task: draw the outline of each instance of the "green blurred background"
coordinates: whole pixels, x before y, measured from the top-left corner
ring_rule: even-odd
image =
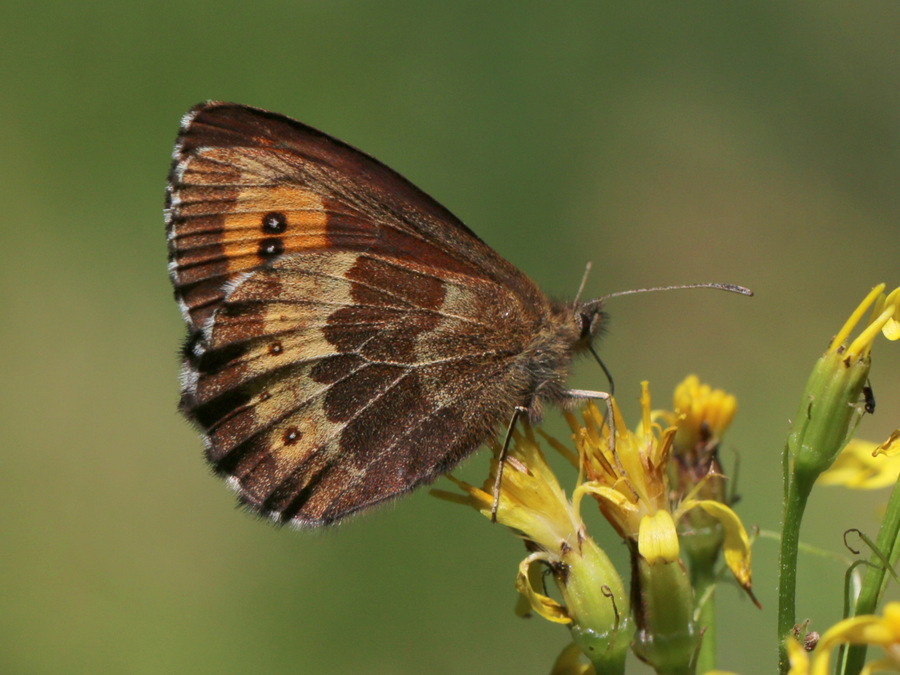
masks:
[[[587,260],[595,262],[588,295],[652,285],[714,280],[746,284],[757,292],[753,300],[708,290],[639,296],[610,301],[611,329],[600,348],[632,420],[641,379],[650,378],[658,406],[668,405],[672,386],[690,371],[738,395],[741,409],[726,442],[725,462],[740,454],[739,511],[747,524],[776,529],[780,514],[780,451],[810,366],[857,302],[878,280],[897,285],[900,256],[900,5],[894,2],[749,3],[293,2],[42,2],[9,4],[0,23],[0,297],[2,470],[0,474],[0,673],[544,673],[567,638],[563,627],[515,618],[513,581],[522,546],[471,511],[419,494],[321,534],[277,529],[235,508],[233,496],[204,466],[199,438],[176,412],[178,353],[183,327],[169,288],[162,211],[164,187],[179,118],[191,105],[208,98],[238,101],[291,115],[366,150],[423,187],[553,295],[573,296]],[[774,668],[775,544],[763,538],[754,547],[755,586],[765,609],[760,613],[732,586],[722,587],[721,667],[751,674]],[[839,552],[843,529],[857,526],[874,535],[882,495],[861,495],[832,488],[814,496],[806,541]],[[799,612],[821,631],[840,617],[843,568],[830,560],[802,558]],[[899,424],[898,348],[880,340],[872,375],[879,408],[860,433],[879,441]],[[585,361],[572,379],[575,386],[605,388],[597,366]],[[592,529],[626,572],[624,549],[595,518]],[[463,466],[462,475],[480,482],[488,464],[483,453]],[[563,432],[553,412],[548,427]]]

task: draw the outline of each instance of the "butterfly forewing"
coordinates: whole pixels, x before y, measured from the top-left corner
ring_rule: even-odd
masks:
[[[211,103],[199,106],[185,116],[176,148],[169,188],[169,233],[172,277],[193,326],[200,328],[224,296],[226,280],[243,271],[253,270],[280,254],[324,249],[367,250],[374,246],[396,257],[410,256],[431,266],[484,277],[534,293],[540,293],[526,277],[486,246],[454,216],[399,175],[368,156],[324,134],[288,118],[239,105]]]
[[[190,331],[184,354],[182,408],[206,434],[208,460],[236,487],[246,503],[278,520],[313,525],[331,522],[367,506],[408,491],[446,471],[475,448],[519,405],[528,405],[534,393],[535,336],[545,333],[553,307],[530,280],[492,251],[451,214],[396,173],[361,152],[288,118],[240,105],[208,103],[186,114],[176,148],[168,192],[167,217],[171,277]]]

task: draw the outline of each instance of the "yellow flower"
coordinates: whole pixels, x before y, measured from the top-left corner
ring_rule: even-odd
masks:
[[[900,287],[885,296],[885,284],[880,284],[873,288],[844,324],[813,368],[802,396],[787,439],[783,459],[785,491],[783,525],[779,566],[781,571],[779,595],[778,632],[786,638],[796,621],[795,605],[797,557],[800,526],[808,498],[819,476],[832,466],[843,448],[848,444],[869,402],[862,402],[871,367],[871,350],[878,333],[890,340],[900,339]],[[779,657],[782,668],[787,662],[787,652],[783,648]],[[851,340],[850,335],[859,326],[862,330]],[[869,312],[868,320],[863,318]]]
[[[545,551],[558,551],[564,548],[572,549],[579,546],[579,537],[583,536],[584,524],[568,500],[540,449],[530,426],[525,426],[525,435],[516,434],[507,455],[503,472],[496,521],[515,531],[519,536],[536,544]],[[499,444],[494,442],[494,455],[489,476],[480,488],[448,476],[468,497],[438,490],[432,491],[435,495],[448,500],[466,503],[490,519],[494,501],[493,488],[498,466]]]
[[[677,428],[674,441],[673,458],[669,467],[669,475],[676,495],[693,494],[697,497],[728,503],[727,480],[719,460],[718,450],[721,439],[733,419],[737,409],[737,401],[734,396],[704,383],[695,375],[689,375],[675,388],[672,412],[660,411],[657,416]],[[694,509],[679,525],[680,540],[683,547],[683,556],[691,569],[693,577],[709,578],[723,545],[725,534],[719,522],[701,509]]]
[[[900,287],[885,296],[883,284],[878,284],[866,297],[852,314],[832,341],[828,349],[816,364],[807,384],[788,442],[791,463],[790,468],[796,479],[808,490],[818,475],[828,468],[848,441],[861,417],[863,408],[859,403],[871,366],[871,349],[877,335],[881,333],[891,340],[900,339]],[[847,344],[851,334],[857,326],[863,327],[859,335]],[[867,320],[862,319],[871,306],[871,311]]]
[[[566,414],[574,433],[577,456],[557,441],[544,435],[546,440],[579,468],[580,474],[570,502],[549,467],[530,426],[515,434],[505,460],[497,503],[497,521],[525,540],[530,554],[520,563],[515,586],[533,611],[552,622],[567,625],[578,648],[590,659],[596,672],[619,672],[636,629],[640,634],[632,646],[639,657],[666,672],[675,672],[695,659],[702,632],[695,619],[694,593],[679,555],[678,521],[693,508],[710,515],[725,531],[723,548],[726,562],[744,588],[750,591],[750,552],[748,536],[735,513],[723,503],[697,498],[696,490],[672,503],[667,471],[677,426],[662,427],[653,421],[648,386],[643,384],[641,421],[634,432],[628,430],[615,401],[608,402],[612,425],[607,424],[596,405],[589,403],[583,410],[584,423],[579,425],[574,415]],[[632,554],[640,607],[632,618],[628,592],[606,555],[587,534],[579,511],[584,495],[594,495],[610,523],[625,540]],[[474,507],[487,518],[491,518],[500,447],[495,441],[491,473],[480,488],[449,476],[463,494],[434,490],[435,496]],[[699,412],[694,423],[721,433],[733,413],[734,401],[717,397],[721,408],[731,405],[732,413],[715,416]],[[567,651],[558,663],[559,672],[591,672]],[[563,600],[552,598],[544,588],[548,570]]]
[[[822,637],[813,655],[811,669],[794,671],[794,658],[790,638],[787,642],[788,652],[791,657],[791,675],[804,675],[808,672],[812,675],[828,675],[832,649],[840,644],[880,646],[884,651],[885,658],[868,663],[863,670],[863,675],[874,672],[900,672],[900,603],[895,602],[886,604],[883,617],[875,615],[864,615],[843,620],[831,627]]]
[[[810,675],[810,658],[808,653],[798,640],[792,636],[787,638],[785,643],[790,665],[790,669],[788,675]]]
[[[614,424],[614,438],[610,438],[610,430],[597,406],[589,402],[584,412],[584,425],[579,425],[572,414],[567,415],[588,481],[576,489],[573,500],[577,505],[585,494],[592,494],[598,501],[602,512],[622,538],[637,540],[644,520],[650,519],[643,527],[660,528],[675,527],[656,518],[657,511],[670,511],[667,467],[676,428],[671,426],[664,430],[651,422],[650,399],[647,384],[643,382],[642,405],[642,420],[635,432],[628,431],[615,400],[610,403]],[[667,535],[645,533],[645,541]]]
[[[504,463],[496,519],[526,541],[530,554],[520,563],[515,587],[527,600],[532,610],[549,621],[568,625],[575,643],[588,656],[599,672],[620,672],[634,630],[625,586],[605,552],[588,536],[577,508],[568,499],[546,461],[530,426],[526,424],[524,434],[515,433]],[[493,490],[499,465],[500,445],[494,442],[494,457],[490,474],[481,488],[448,476],[465,494],[433,490],[432,494],[443,499],[471,506],[490,519],[494,500]],[[549,570],[562,597],[561,603],[545,593],[544,570]]]
[[[859,439],[853,439],[846,445],[830,468],[820,475],[818,482],[823,485],[840,485],[854,489],[876,489],[893,486],[900,477],[900,432],[895,431],[888,440],[880,445]]]
[[[643,382],[641,399],[642,420],[634,431],[628,430],[615,401],[611,399],[608,406],[610,425],[592,402],[583,411],[584,425],[579,425],[573,415],[568,415],[586,479],[575,491],[572,502],[577,506],[586,494],[593,496],[599,504],[602,513],[627,544],[632,557],[633,595],[637,633],[633,649],[639,657],[660,672],[676,672],[690,668],[699,647],[703,630],[697,621],[694,591],[682,560],[677,523],[692,509],[700,509],[722,527],[726,563],[751,597],[750,553],[749,538],[735,513],[727,505],[715,500],[696,498],[697,486],[681,499],[672,500],[668,469],[677,427],[673,425],[663,427],[653,419],[676,419],[673,413],[652,413],[648,384]]]
[[[878,455],[883,454],[889,457],[895,457],[900,455],[900,430],[896,430],[891,433],[888,439],[874,448],[873,455]]]
[[[725,561],[740,584],[749,592],[751,584],[749,538],[737,515],[726,505],[714,500],[696,499],[690,494],[679,504],[671,504],[667,466],[677,428],[672,425],[664,429],[652,422],[649,389],[645,381],[642,385],[642,421],[634,432],[627,430],[615,401],[611,402],[616,442],[610,443],[610,429],[595,404],[589,404],[584,415],[585,426],[579,426],[572,415],[568,416],[588,480],[576,489],[572,501],[577,505],[586,493],[596,498],[604,515],[623,539],[637,542],[637,551],[651,564],[671,563],[679,559],[679,547],[675,525],[690,510],[699,508],[717,520],[725,530]]]
[[[712,440],[720,439],[732,421],[737,409],[737,398],[720,389],[713,389],[710,385],[700,382],[698,376],[691,374],[676,387],[674,394],[674,409],[673,422],[677,428],[675,442],[676,448],[685,453],[694,452],[704,447]]]

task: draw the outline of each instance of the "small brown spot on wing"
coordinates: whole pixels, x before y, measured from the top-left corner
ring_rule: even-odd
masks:
[[[299,429],[295,426],[291,426],[284,430],[283,439],[284,445],[293,445],[300,441],[302,434]]]

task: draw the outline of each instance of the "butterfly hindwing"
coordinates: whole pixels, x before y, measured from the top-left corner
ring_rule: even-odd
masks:
[[[278,519],[318,525],[408,490],[448,469],[474,448],[507,413],[510,403],[502,392],[523,389],[508,365],[522,346],[499,342],[492,328],[495,314],[512,303],[499,286],[467,279],[465,285],[454,285],[453,279],[433,280],[429,291],[422,291],[424,270],[413,263],[347,252],[327,252],[289,255],[250,276],[234,288],[216,314],[211,334],[200,355],[188,358],[188,370],[197,375],[185,388],[184,408],[207,432],[209,459],[219,472],[229,476],[248,503]],[[481,404],[475,409],[468,404],[474,396]]]

